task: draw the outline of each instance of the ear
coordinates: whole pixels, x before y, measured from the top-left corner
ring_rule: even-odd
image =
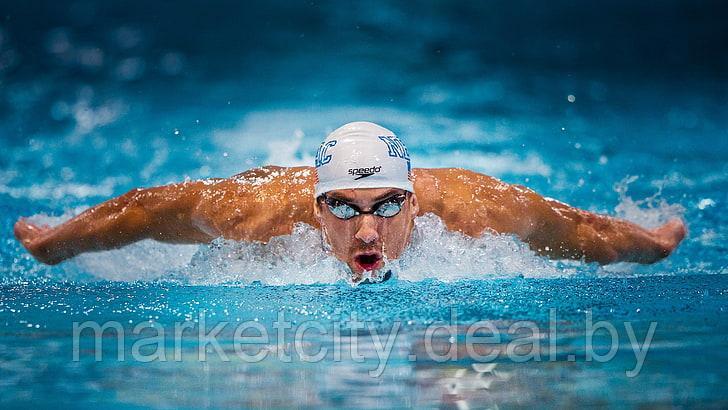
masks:
[[[314,198],[313,203],[313,207],[314,215],[315,219],[321,223],[321,216],[320,201],[317,200],[317,198]]]
[[[412,193],[409,200],[413,218],[418,215],[419,211],[419,205],[416,194]]]

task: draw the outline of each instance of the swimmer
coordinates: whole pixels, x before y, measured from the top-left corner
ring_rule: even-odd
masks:
[[[542,196],[523,186],[507,184],[489,176],[459,168],[426,169],[412,168],[406,147],[392,131],[370,122],[352,122],[333,131],[320,146],[313,167],[290,167],[268,166],[247,171],[229,178],[192,181],[152,188],[139,188],[91,208],[59,226],[38,226],[21,217],[14,226],[15,236],[37,260],[47,264],[56,264],[85,252],[113,249],[144,239],[180,244],[207,243],[218,237],[235,240],[268,242],[272,237],[291,233],[295,223],[305,223],[321,230],[324,245],[330,253],[347,265],[353,282],[384,280],[389,275],[384,263],[399,257],[409,244],[416,216],[431,212],[443,220],[446,228],[475,238],[486,233],[515,235],[539,254],[558,259],[574,259],[607,264],[621,261],[649,264],[668,256],[685,236],[686,228],[681,219],[674,219],[655,229],[646,229],[630,222],[581,210]]]

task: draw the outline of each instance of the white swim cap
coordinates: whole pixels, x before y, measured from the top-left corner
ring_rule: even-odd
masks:
[[[333,190],[357,188],[397,188],[414,192],[411,176],[410,158],[407,149],[392,131],[371,122],[352,122],[342,126],[329,134],[318,150],[315,162],[317,177],[315,188],[316,197]]]

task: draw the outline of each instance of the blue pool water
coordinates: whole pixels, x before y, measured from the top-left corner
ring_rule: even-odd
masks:
[[[514,2],[480,4],[387,2],[354,4],[273,2],[253,7],[225,1],[201,11],[195,3],[114,5],[82,2],[3,5],[0,11],[0,342],[0,406],[161,408],[326,407],[508,408],[542,406],[726,406],[728,327],[728,216],[728,64],[719,39],[725,38],[724,7],[709,4],[699,10],[687,2],[667,2],[660,11],[620,1],[594,10],[556,1],[548,10]],[[380,285],[353,287],[342,281],[339,265],[321,252],[318,233],[305,225],[268,246],[220,241],[210,245],[170,246],[147,241],[120,250],[84,255],[53,268],[36,263],[12,237],[12,224],[22,215],[53,224],[134,187],[233,174],[261,164],[310,165],[318,142],[335,127],[352,120],[376,121],[396,131],[407,144],[415,167],[465,167],[533,188],[542,194],[588,210],[615,215],[652,228],[677,215],[687,222],[690,234],[670,258],[650,266],[623,264],[607,266],[544,260],[510,237],[465,238],[445,231],[434,216],[419,218],[414,244],[398,264],[398,280]],[[502,337],[490,346],[501,353],[486,366],[467,354],[439,362],[436,352],[466,349],[469,325],[488,320]],[[269,352],[263,360],[250,364],[236,355],[235,327],[252,320],[271,340],[244,348]],[[175,356],[174,324],[187,323],[197,331],[203,319],[206,332],[224,324],[218,338],[223,356],[210,345],[207,360],[198,360],[199,339],[189,332],[179,337],[179,361]],[[74,322],[110,323],[125,335],[120,350],[110,330],[97,352],[89,331],[80,333],[74,357]],[[135,342],[161,332],[164,360],[135,360]],[[532,355],[521,361],[506,354],[523,333],[508,331],[522,321],[530,323]],[[370,375],[381,363],[376,336],[394,331],[396,336],[382,374]],[[595,332],[591,346],[601,356],[616,342],[612,359],[602,362],[591,357],[586,334],[599,322],[608,327]],[[629,335],[641,343],[652,336],[638,374],[629,376],[639,362]],[[280,312],[292,327],[279,338],[274,324]],[[329,348],[319,361],[308,363],[296,348],[308,353]],[[332,353],[337,342],[348,352],[356,344],[363,358]],[[321,326],[296,339],[295,330],[305,323]],[[427,330],[438,324],[451,326],[429,335]],[[289,364],[278,356],[288,351],[293,357]],[[155,327],[133,332],[140,323]],[[150,355],[150,344],[136,350]]]

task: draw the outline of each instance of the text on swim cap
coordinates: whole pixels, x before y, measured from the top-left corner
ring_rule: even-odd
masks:
[[[395,136],[379,136],[378,138],[384,142],[388,148],[388,153],[390,157],[394,157],[404,159],[407,161],[407,167],[410,172],[410,158],[407,149],[401,141]]]
[[[331,141],[326,141],[321,144],[318,150],[315,160],[315,167],[319,167],[328,163],[331,161],[331,155],[327,155],[328,148],[335,146],[337,142],[336,140],[329,140]]]
[[[364,178],[375,174],[381,172],[381,166],[372,166],[374,167],[362,168],[356,168],[348,169],[348,175],[358,175],[359,177],[354,179],[356,180]]]

